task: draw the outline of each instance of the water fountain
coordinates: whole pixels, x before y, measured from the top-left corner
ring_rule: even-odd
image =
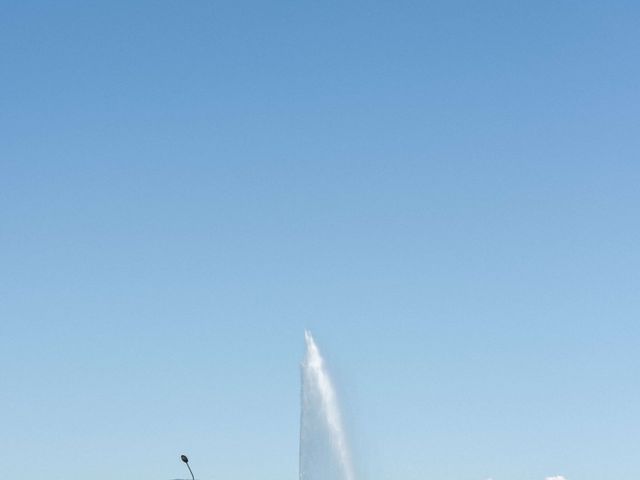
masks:
[[[301,411],[300,434],[299,471],[300,480],[354,480],[354,473],[350,454],[334,387],[318,348],[310,332],[305,331],[306,353],[301,366]]]

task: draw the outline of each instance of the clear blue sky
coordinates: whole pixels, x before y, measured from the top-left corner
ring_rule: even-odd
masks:
[[[187,474],[177,455],[186,451],[202,480],[293,480],[297,478],[299,374],[304,328],[312,329],[339,386],[360,480],[538,480],[561,473],[569,480],[635,480],[640,477],[640,348],[640,81],[638,3],[613,1],[365,2],[308,1],[234,2],[52,2],[4,1],[0,15],[0,475],[8,479],[166,480]]]

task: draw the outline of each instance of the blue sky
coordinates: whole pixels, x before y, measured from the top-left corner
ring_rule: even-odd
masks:
[[[637,439],[640,434],[640,282],[639,43],[637,2],[552,1],[530,2],[53,2],[5,1],[0,18],[0,472],[3,478],[169,479],[186,476],[177,455],[188,452],[199,479],[281,480],[297,478],[300,364],[304,329],[310,328],[326,356],[340,392],[360,480],[539,480],[561,474],[569,480],[638,479]]]

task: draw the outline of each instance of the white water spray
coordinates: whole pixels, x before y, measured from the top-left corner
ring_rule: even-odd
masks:
[[[325,366],[324,361],[310,332],[305,330],[306,354],[301,366],[302,387],[301,394],[300,457],[299,474],[300,480],[351,480],[355,479],[349,450],[334,387]]]

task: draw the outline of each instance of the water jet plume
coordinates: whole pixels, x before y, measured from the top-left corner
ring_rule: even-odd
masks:
[[[350,453],[334,386],[319,350],[310,332],[305,330],[306,353],[301,366],[301,410],[300,433],[299,480],[355,480]]]

